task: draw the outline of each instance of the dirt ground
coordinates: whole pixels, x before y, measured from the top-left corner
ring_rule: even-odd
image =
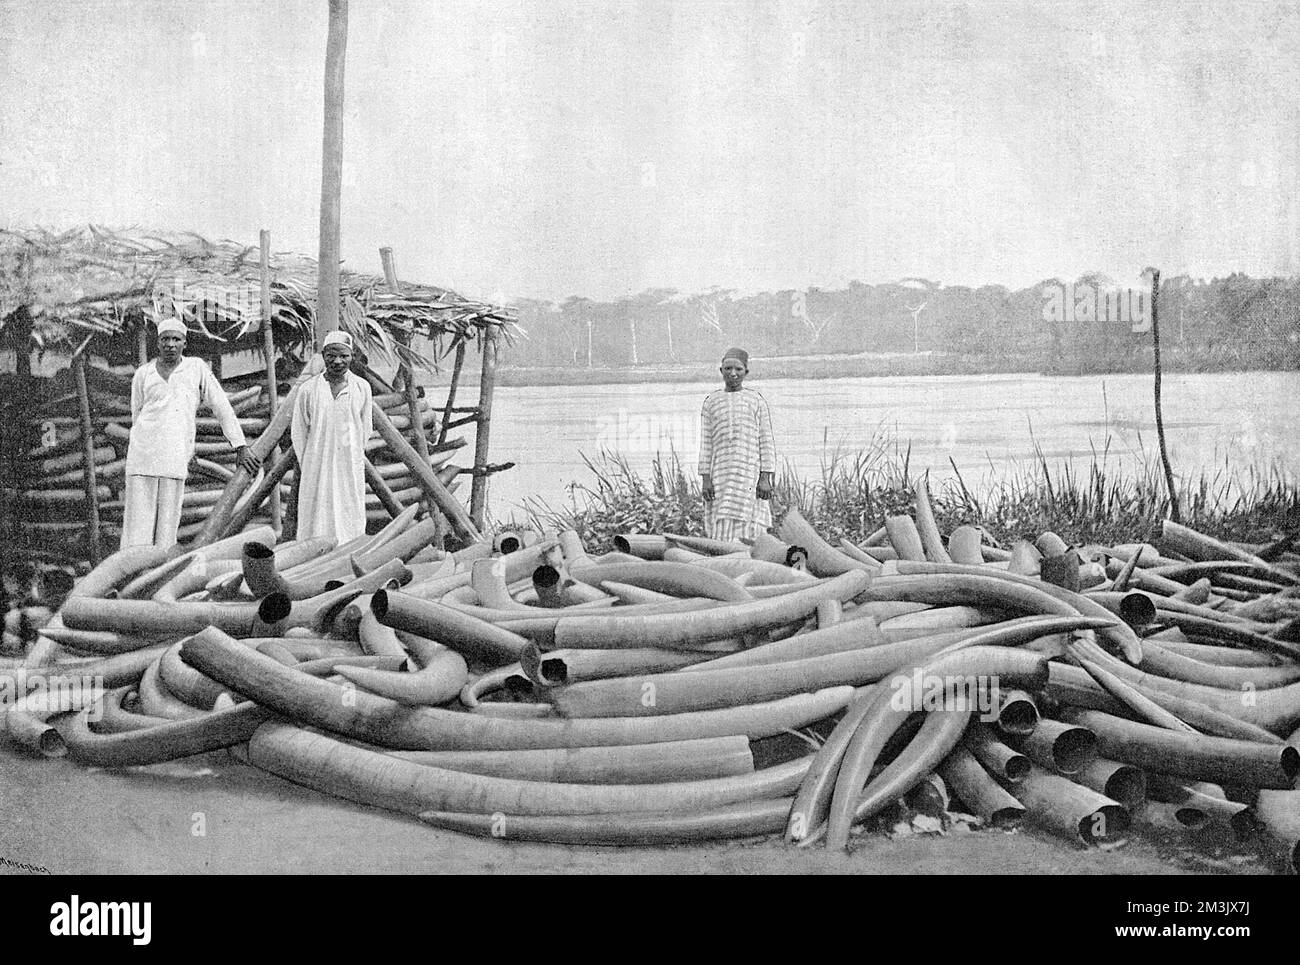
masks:
[[[788,848],[775,838],[655,849],[580,848],[481,839],[428,828],[411,818],[338,800],[294,785],[243,764],[223,752],[150,767],[105,772],[63,760],[37,760],[0,747],[0,873],[21,874],[25,864],[57,874],[119,873],[455,873],[478,874],[553,872],[590,873],[1007,873],[1098,874],[1259,873],[1271,870],[1264,862],[1215,838],[1192,842],[1144,833],[1109,851],[1084,850],[1036,829],[890,837],[879,833],[860,838],[850,855]]]

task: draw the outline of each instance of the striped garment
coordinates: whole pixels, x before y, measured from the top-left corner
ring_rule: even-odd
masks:
[[[705,526],[712,538],[730,540],[741,538],[753,539],[772,524],[770,501],[757,499],[756,488],[760,472],[775,472],[775,448],[768,404],[759,392],[747,387],[735,392],[716,390],[705,398],[701,414],[701,440],[698,471],[711,476],[716,498],[705,506]]]

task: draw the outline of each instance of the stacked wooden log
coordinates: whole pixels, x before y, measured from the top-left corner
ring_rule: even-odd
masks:
[[[429,546],[435,527],[410,508],[376,535],[339,547],[320,541],[275,543],[265,528],[181,556],[157,549],[121,552],[90,573],[50,622],[20,672],[101,682],[107,694],[63,688],[56,703],[11,705],[4,727],[15,745],[104,767],[142,766],[228,746],[254,766],[326,793],[408,814],[436,827],[495,837],[586,844],[645,844],[780,833],[797,844],[847,848],[863,826],[898,808],[950,817],[959,812],[1003,828],[1025,819],[1082,847],[1118,843],[1136,831],[1193,834],[1218,826],[1294,870],[1300,854],[1300,652],[1294,624],[1300,560],[1273,547],[1244,550],[1168,522],[1150,545],[1070,547],[1052,533],[1005,549],[990,545],[967,526],[942,537],[918,485],[915,516],[893,516],[865,543],[830,546],[794,511],[753,546],[668,534],[627,534],[605,555],[591,556],[576,535],[499,534],[448,556]]]

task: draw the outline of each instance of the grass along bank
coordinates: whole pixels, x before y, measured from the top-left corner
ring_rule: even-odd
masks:
[[[976,482],[954,463],[952,475],[930,480],[932,501],[940,529],[945,533],[962,524],[981,525],[994,543],[1008,548],[1015,539],[1032,539],[1050,529],[1072,544],[1144,541],[1170,510],[1158,457],[1145,449],[1123,466],[1107,449],[1095,451],[1085,471],[1065,462],[1052,467],[1040,450],[1033,461],[989,470]],[[618,453],[606,451],[584,459],[595,482],[574,485],[574,506],[559,509],[534,499],[510,519],[511,524],[577,531],[591,550],[605,550],[615,534],[670,532],[703,535],[703,506],[698,475],[688,473],[674,453],[659,453],[646,476],[638,472]],[[862,451],[833,453],[822,464],[820,478],[800,478],[786,465],[779,478],[772,502],[775,516],[795,506],[832,545],[842,536],[858,541],[878,528],[888,514],[910,513],[912,473],[908,448],[880,434]],[[1182,474],[1179,497],[1184,523],[1218,538],[1261,544],[1300,528],[1300,490],[1293,475],[1274,465],[1241,471],[1225,464]]]

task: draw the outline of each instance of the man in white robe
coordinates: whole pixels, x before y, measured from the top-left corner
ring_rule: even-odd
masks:
[[[249,451],[239,421],[219,381],[203,359],[183,356],[188,331],[180,320],[168,317],[158,323],[158,357],[137,369],[132,379],[131,398],[132,423],[127,452],[122,547],[148,545],[170,546],[176,544],[188,467],[195,451],[196,415],[199,403],[206,404],[217,418],[226,439],[236,451],[238,461],[250,474],[258,472],[260,461]]]
[[[301,386],[293,412],[291,436],[300,472],[298,506],[297,539],[328,536],[341,543],[365,534],[366,522],[364,466],[364,447],[373,430],[372,393],[369,384],[349,371],[352,355],[351,338],[343,331],[328,332],[322,343],[324,371]]]

